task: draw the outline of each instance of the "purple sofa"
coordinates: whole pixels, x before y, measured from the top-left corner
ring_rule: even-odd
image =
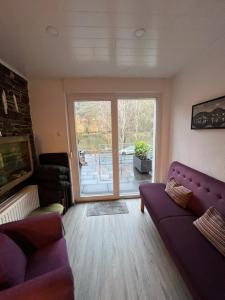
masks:
[[[167,248],[175,262],[182,276],[190,290],[195,300],[225,300],[225,258],[214,247],[193,225],[193,221],[203,214],[210,206],[214,206],[219,211],[225,215],[225,183],[208,176],[178,162],[173,162],[170,167],[168,177],[174,177],[177,182],[188,188],[194,193],[187,210],[177,205],[165,192],[165,184],[157,183],[149,183],[140,185],[141,203],[142,212],[146,208],[151,216]]]
[[[65,239],[63,239],[61,217],[57,214],[46,215],[28,218],[20,221],[5,224],[0,226],[0,300],[74,300],[73,275],[69,264]]]

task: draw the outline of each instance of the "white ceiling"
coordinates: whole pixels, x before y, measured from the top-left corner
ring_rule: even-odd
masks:
[[[5,1],[0,0],[0,58],[12,65],[27,76],[32,78],[90,76],[127,77],[168,77],[173,75],[217,40],[225,37],[225,0],[219,0],[9,0]],[[49,25],[53,25],[59,30],[59,37],[49,36],[44,29]],[[134,36],[135,29],[143,27],[147,30],[145,36],[139,39]]]

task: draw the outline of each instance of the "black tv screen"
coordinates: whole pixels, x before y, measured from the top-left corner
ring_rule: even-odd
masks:
[[[32,174],[33,170],[33,165],[30,146],[30,142],[28,137],[0,137],[0,195],[1,195],[8,191],[12,188],[26,179]]]

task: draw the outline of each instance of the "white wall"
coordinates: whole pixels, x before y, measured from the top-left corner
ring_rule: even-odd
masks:
[[[29,91],[32,121],[33,125],[33,129],[37,153],[56,152],[68,152],[67,139],[66,114],[63,87],[62,81],[58,80],[36,80],[34,81],[29,81]]]
[[[166,176],[169,161],[177,160],[217,178],[225,181],[225,129],[205,130],[190,130],[192,105],[204,101],[220,96],[225,95],[225,41],[219,41],[208,50],[200,55],[199,58],[194,60],[179,73],[174,80],[172,98],[172,103],[170,100],[170,80],[162,79],[104,79],[102,78],[54,80],[30,80],[29,84],[31,107],[33,126],[37,142],[39,153],[46,152],[52,152],[69,151],[66,118],[66,95],[74,93],[124,92],[122,93],[139,92],[161,94],[159,106],[160,106],[159,125],[159,141],[158,180],[164,180]],[[171,110],[171,125],[170,122],[170,108]]]
[[[168,152],[169,134],[170,87],[170,80],[164,79],[121,79],[92,78],[88,79],[76,79],[54,80],[30,80],[29,84],[31,111],[34,132],[39,153],[48,152],[52,152],[69,151],[68,144],[67,126],[66,117],[66,96],[76,93],[134,93],[146,93],[160,95],[159,104],[159,133],[158,148],[159,158],[157,164],[158,180],[164,180],[166,176],[168,166],[169,150]]]
[[[225,95],[225,41],[219,41],[197,59],[188,66],[175,78],[173,87],[172,100],[171,131],[171,153],[170,160],[177,160],[181,162],[219,179],[225,181],[225,129],[197,130],[190,130],[192,105],[201,102]]]

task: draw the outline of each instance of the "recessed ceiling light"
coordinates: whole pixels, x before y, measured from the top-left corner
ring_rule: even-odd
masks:
[[[139,38],[143,37],[146,31],[145,28],[140,28],[136,30],[135,31],[134,33],[135,37]]]
[[[47,33],[48,34],[52,36],[57,37],[59,34],[59,32],[56,27],[52,26],[53,25],[48,25],[48,27],[47,25],[45,29]]]

